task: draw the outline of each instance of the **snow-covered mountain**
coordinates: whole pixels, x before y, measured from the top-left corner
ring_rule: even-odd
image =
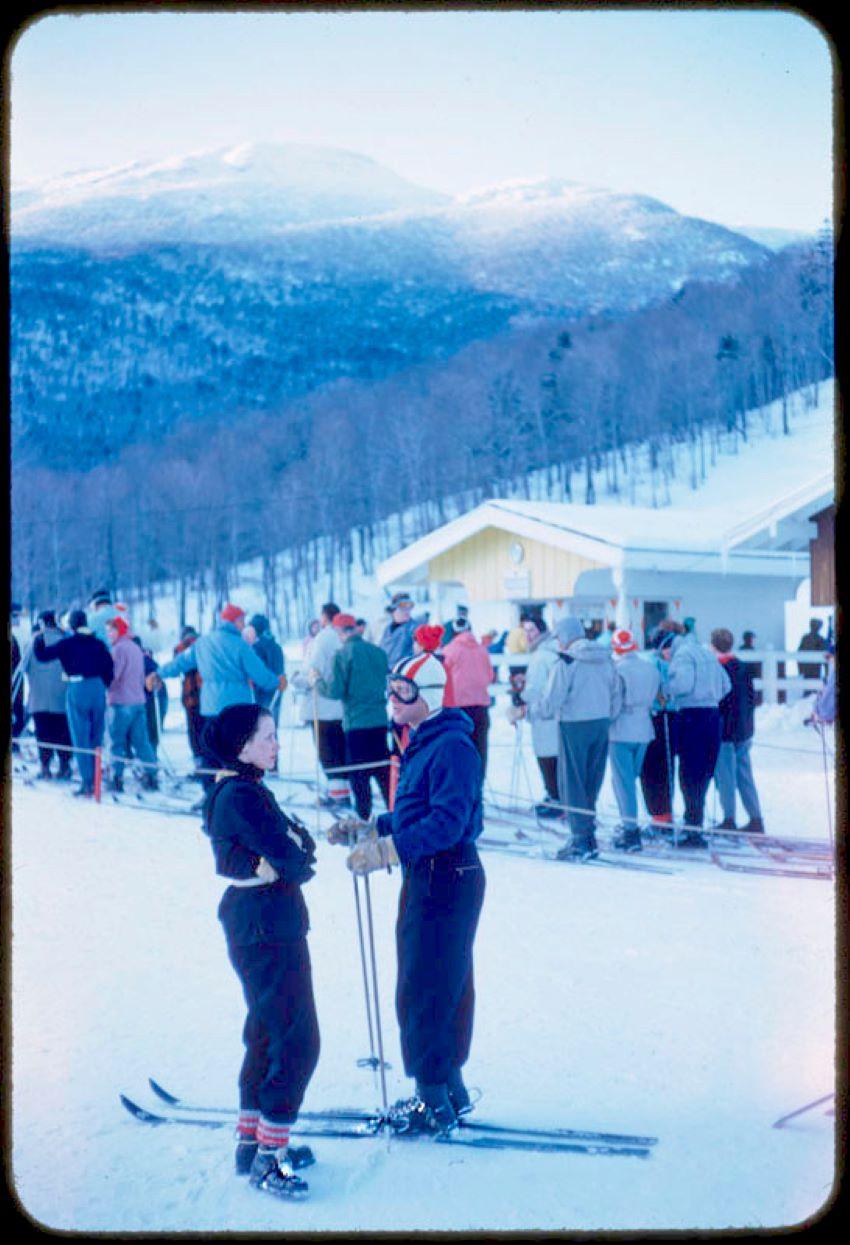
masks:
[[[249,245],[257,243],[339,284],[354,278],[455,282],[476,290],[506,294],[550,308],[577,310],[626,310],[678,289],[689,278],[725,280],[768,254],[763,246],[716,224],[684,216],[650,197],[617,193],[558,178],[511,182],[451,199],[410,183],[375,161],[350,151],[291,144],[252,144],[165,160],[72,174],[12,191],[12,235],[15,240],[54,246],[68,244],[99,252],[178,243]]]
[[[399,209],[423,209],[443,202],[447,197],[409,182],[368,157],[346,150],[293,143],[247,143],[239,146],[200,152],[156,162],[134,162],[115,168],[77,172],[13,188],[11,209],[13,234],[54,244],[73,243],[93,248],[174,242],[240,242],[274,233],[286,224],[373,215]]]

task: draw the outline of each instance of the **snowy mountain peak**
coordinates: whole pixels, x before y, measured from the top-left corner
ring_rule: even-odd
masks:
[[[28,182],[12,189],[12,228],[14,235],[60,242],[74,241],[85,244],[144,243],[167,241],[226,241],[266,235],[288,224],[368,216],[399,210],[425,210],[449,201],[448,197],[408,181],[370,158],[348,150],[291,142],[248,142],[156,160],[136,161],[106,169],[76,171],[38,183]]]

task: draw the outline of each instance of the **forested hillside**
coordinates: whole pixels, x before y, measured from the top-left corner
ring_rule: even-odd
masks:
[[[325,556],[344,563],[355,548],[368,559],[391,552],[387,541],[415,537],[443,520],[457,506],[471,505],[489,495],[523,495],[530,471],[546,470],[547,497],[594,502],[592,467],[604,466],[610,485],[628,496],[630,457],[639,441],[648,443],[661,506],[675,442],[688,442],[691,482],[697,487],[718,435],[749,437],[747,410],[832,375],[832,239],[826,233],[813,245],[792,247],[742,272],[734,283],[690,282],[673,296],[627,316],[595,315],[514,321],[491,339],[473,342],[449,357],[399,369],[380,380],[340,378],[266,412],[232,411],[216,425],[176,416],[161,442],[129,444],[89,470],[65,471],[35,464],[16,470],[14,495],[14,589],[26,603],[67,603],[103,580],[129,599],[144,596],[158,579],[196,585],[201,575],[214,595],[226,595],[234,568],[247,557],[263,557],[271,585],[299,601],[304,580]],[[384,519],[403,511],[409,527],[389,538]],[[274,583],[284,549],[287,584]]]

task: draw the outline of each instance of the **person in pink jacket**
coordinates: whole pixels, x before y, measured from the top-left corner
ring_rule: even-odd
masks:
[[[459,618],[454,621],[455,636],[443,649],[443,658],[448,678],[444,704],[448,707],[458,707],[468,714],[473,724],[473,739],[481,757],[482,773],[486,775],[490,696],[489,688],[496,678],[486,647],[475,639],[467,619]]]

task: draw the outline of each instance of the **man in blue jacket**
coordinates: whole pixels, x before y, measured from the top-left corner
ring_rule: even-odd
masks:
[[[472,737],[472,724],[462,710],[442,707],[447,675],[439,659],[426,652],[399,661],[387,680],[394,725],[410,729],[410,741],[402,757],[394,810],[377,817],[374,828],[354,818],[338,823],[328,835],[331,842],[345,842],[365,826],[371,832],[352,850],[347,863],[356,874],[366,874],[400,860],[403,877],[396,930],[398,965],[396,1004],[405,1072],[416,1081],[415,1097],[397,1102],[390,1111],[390,1122],[399,1135],[449,1132],[472,1106],[460,1072],[470,1050],[474,1009],[472,949],[485,889],[485,878],[475,843],[482,830],[482,765]]]
[[[233,604],[227,604],[221,611],[219,624],[211,633],[199,637],[196,642],[146,678],[147,690],[156,690],[164,679],[197,670],[202,678],[200,690],[200,735],[202,740],[205,722],[232,704],[255,704],[254,688],[267,692],[283,691],[287,685],[285,675],[276,675],[264,664],[241,634],[245,624],[245,611]],[[208,775],[203,782],[206,789],[212,784],[212,778]],[[214,768],[210,758],[205,759]]]

